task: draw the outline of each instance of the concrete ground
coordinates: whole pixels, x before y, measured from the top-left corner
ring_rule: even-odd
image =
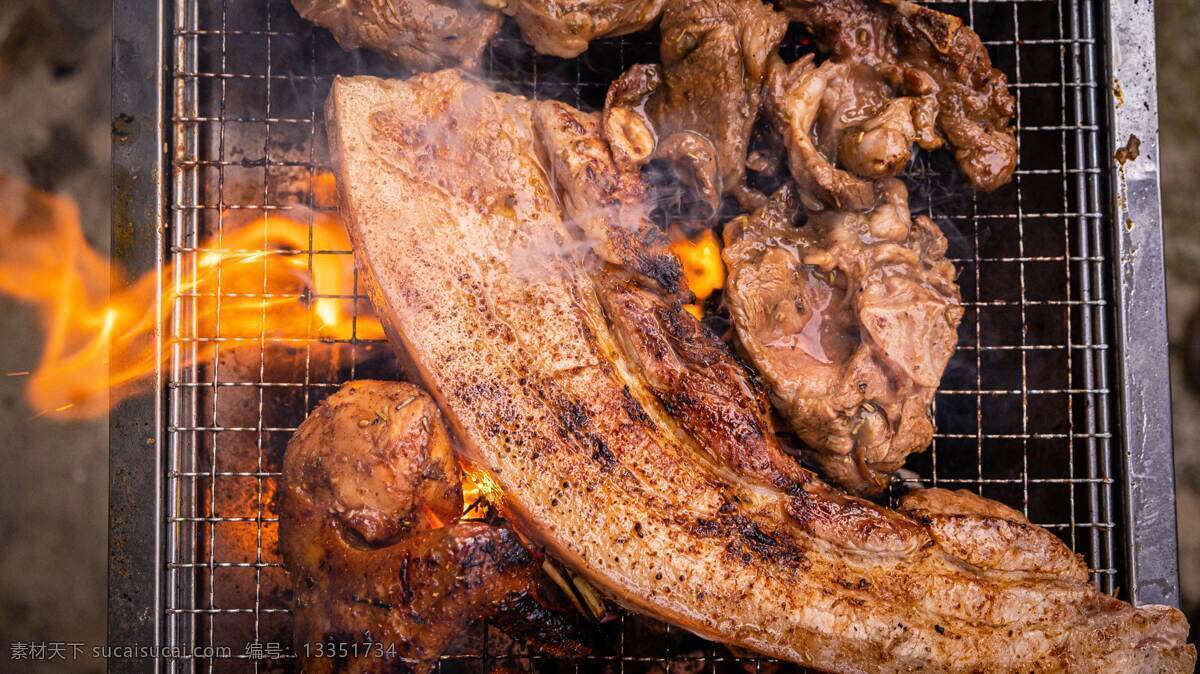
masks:
[[[0,496],[0,614],[0,671],[102,672],[103,663],[81,660],[67,665],[44,663],[41,670],[8,661],[8,643],[20,640],[102,643],[105,638],[107,441],[107,421],[63,424],[35,416],[22,399],[22,380],[2,373],[32,369],[37,360],[40,338],[34,313],[0,296],[0,462],[4,483]],[[102,250],[108,247],[110,4],[80,0],[29,0],[0,3],[0,138],[0,169],[45,189],[64,191],[80,201],[88,240]],[[1160,0],[1158,6],[1163,185],[1168,261],[1183,595],[1194,624],[1200,623],[1200,395],[1186,385],[1181,369],[1187,319],[1200,307],[1200,228],[1194,223],[1200,210],[1200,72],[1193,66],[1200,61],[1200,0]]]
[[[0,296],[0,466],[5,485],[0,491],[0,601],[0,671],[43,672],[103,672],[104,662],[90,659],[34,663],[9,661],[11,641],[104,643],[106,630],[107,552],[107,420],[64,424],[35,416],[23,398],[23,378],[4,374],[30,370],[38,363],[41,339],[35,312]],[[0,170],[47,190],[64,191],[79,201],[88,242],[102,250],[108,250],[110,177],[109,80],[111,53],[111,6],[86,0],[29,0],[21,2],[0,2],[0,164]]]

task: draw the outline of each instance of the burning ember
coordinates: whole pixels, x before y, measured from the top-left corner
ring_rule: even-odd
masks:
[[[702,303],[714,292],[724,286],[726,274],[721,257],[720,243],[712,230],[706,228],[690,240],[679,230],[673,227],[670,232],[671,238],[670,250],[680,261],[688,287],[695,296],[698,304],[686,306],[687,310],[698,318],[703,314]]]
[[[46,340],[40,362],[29,372],[8,373],[13,376],[28,376],[27,398],[39,416],[50,413],[73,419],[94,416],[148,387],[150,374],[171,355],[170,340],[160,349],[155,331],[160,319],[168,331],[174,321],[193,321],[195,335],[237,342],[300,342],[314,339],[333,344],[354,339],[382,339],[383,330],[366,303],[355,298],[353,259],[346,230],[335,214],[316,212],[296,218],[270,214],[239,222],[227,215],[224,230],[162,269],[162,292],[157,271],[132,280],[84,240],[77,204],[68,198],[44,193],[0,175],[0,291],[37,307]],[[331,203],[334,189],[332,175],[319,175],[314,193],[318,203]],[[185,364],[210,360],[216,349],[183,349]]]

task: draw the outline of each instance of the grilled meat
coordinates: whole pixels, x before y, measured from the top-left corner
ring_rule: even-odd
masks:
[[[920,111],[923,120],[935,117],[937,128],[954,152],[956,160],[975,188],[989,192],[1009,182],[1016,163],[1016,138],[1011,123],[1015,106],[1003,73],[993,67],[979,36],[957,18],[905,0],[783,0],[782,5],[789,17],[805,25],[813,33],[823,51],[832,52],[834,61],[843,66],[854,64],[864,65],[888,80],[898,95],[936,102],[936,113],[929,105]],[[937,144],[935,139],[926,136],[923,146]]]
[[[323,402],[297,430],[285,453],[280,523],[284,560],[294,582],[295,647],[306,673],[427,671],[446,647],[477,619],[494,618],[498,627],[553,654],[576,655],[584,651],[574,619],[559,610],[543,589],[541,565],[508,527],[458,519],[463,511],[460,475],[439,410],[428,396],[410,384],[375,381],[350,382]],[[357,645],[346,663],[326,655],[338,644]]]
[[[1098,592],[1084,577],[1083,563],[1055,539],[993,507],[933,492],[914,504],[915,518],[838,493],[796,466],[779,483],[720,449],[739,445],[757,412],[744,410],[730,426],[711,404],[750,404],[691,391],[704,382],[705,355],[722,346],[699,327],[670,327],[667,339],[631,340],[611,324],[599,295],[609,291],[571,242],[551,176],[538,160],[543,142],[533,114],[543,104],[489,91],[448,71],[398,82],[364,78],[336,79],[326,113],[345,218],[379,315],[447,415],[464,452],[492,473],[500,506],[520,530],[620,602],[708,637],[808,665],[844,671],[914,671],[1109,670],[1190,671],[1195,659],[1181,612],[1162,606],[1135,608]],[[1003,537],[1023,553],[1006,558],[980,552]],[[761,427],[752,433],[774,455],[770,430]],[[484,194],[500,198],[506,209],[486,208]],[[1072,560],[1064,566],[1033,563],[1044,558]],[[643,375],[646,363],[672,370]],[[653,306],[630,302],[634,316]]]
[[[947,240],[927,216],[909,217],[906,188],[896,179],[880,183],[881,204],[869,213],[827,210],[812,214],[803,229],[794,226],[799,207],[793,189],[786,184],[763,209],[728,223],[723,257],[730,272],[725,297],[741,349],[767,383],[778,409],[809,448],[822,473],[845,489],[877,494],[910,453],[924,450],[932,440],[933,426],[929,406],[954,347],[962,310],[953,265],[944,258]]]
[[[776,129],[783,138],[788,152],[788,163],[809,211],[831,208],[864,211],[875,206],[874,180],[895,176],[908,164],[914,143],[925,149],[936,149],[943,144],[934,124],[938,106],[929,86],[915,86],[899,90],[875,68],[852,62],[826,61],[818,66],[811,54],[787,65],[776,54],[770,61],[766,89],[767,106]],[[902,90],[913,95],[897,95]]]
[[[778,56],[773,56],[767,86],[770,113],[776,126],[786,140],[789,167],[808,209],[814,211],[830,208],[863,211],[869,210],[875,203],[874,182],[838,167],[819,149],[813,132],[824,96],[831,86],[831,79],[842,74],[842,68],[836,63],[828,62],[817,68],[811,55],[787,66]]]
[[[622,119],[624,124],[605,126],[615,145],[626,145],[622,130],[641,129],[623,120],[638,118],[657,140],[656,154],[671,161],[714,215],[724,194],[733,194],[746,203],[755,203],[755,197],[745,185],[747,151],[754,122],[758,116],[767,61],[782,39],[788,25],[783,15],[758,0],[681,0],[667,4],[661,24],[661,66],[636,66],[612,84],[606,105],[606,116]]]
[[[499,28],[502,16],[496,11],[472,0],[291,0],[302,17],[330,31],[342,47],[348,50],[365,47],[385,55],[411,70],[424,71],[457,66],[472,70],[478,63],[483,49]]]
[[[658,20],[666,0],[573,0],[567,3],[560,0],[486,0],[487,4],[494,4],[513,17],[521,28],[524,39],[542,53],[565,58],[575,57],[584,52],[591,40],[628,34],[646,29]]]
[[[542,154],[553,179],[562,208],[571,223],[584,232],[592,249],[605,261],[628,268],[654,281],[666,293],[675,293],[680,290],[681,271],[676,260],[670,252],[665,234],[650,220],[646,188],[635,166],[616,162],[608,145],[600,137],[598,118],[557,102],[548,102],[534,109],[534,125],[542,141]]]
[[[768,205],[726,226],[724,258],[730,270],[726,299],[741,349],[766,381],[777,408],[808,447],[824,475],[845,488],[867,494],[879,493],[910,453],[926,449],[934,432],[929,406],[954,348],[962,310],[953,265],[945,259],[946,239],[926,216],[910,217],[906,188],[893,176],[907,164],[913,143],[929,148],[941,143],[932,123],[936,102],[929,94],[896,97],[896,89],[874,68],[849,59],[816,64],[810,55],[788,65],[774,55],[767,80],[767,105],[774,124],[784,137],[796,190],[785,184]],[[794,227],[801,203],[808,214],[808,225],[801,230]],[[834,48],[864,48],[858,43]]]
[[[621,270],[608,267],[591,277],[614,336],[651,393],[671,411],[673,418],[697,440],[697,449],[710,454],[714,465],[729,465],[740,477],[757,479],[765,484],[786,486],[808,482],[808,474],[774,442],[770,419],[771,408],[762,389],[725,347],[676,301],[671,301]]]

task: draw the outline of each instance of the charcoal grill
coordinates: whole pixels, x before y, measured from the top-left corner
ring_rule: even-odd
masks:
[[[975,491],[1017,507],[1084,555],[1099,588],[1137,603],[1179,603],[1158,179],[1152,3],[1126,0],[967,0],[933,5],[966,19],[981,35],[1016,95],[1021,159],[1012,185],[990,195],[972,193],[945,153],[918,157],[908,171],[914,209],[928,211],[948,234],[966,305],[959,346],[935,402],[938,432],[931,451],[910,458],[906,481]],[[112,661],[111,671],[292,671],[287,586],[276,543],[277,513],[273,497],[283,444],[308,411],[346,379],[398,375],[385,345],[359,335],[336,341],[313,334],[232,336],[189,319],[198,303],[248,294],[222,288],[216,283],[180,294],[171,321],[161,316],[157,337],[164,356],[153,394],[125,403],[112,414],[109,636],[111,644],[158,646],[158,657]],[[157,271],[162,293],[186,286],[205,245],[250,214],[279,214],[310,222],[326,205],[314,196],[313,183],[328,167],[321,108],[333,74],[393,74],[387,63],[371,54],[342,52],[327,33],[303,23],[286,0],[117,0],[114,45],[114,252],[134,272]],[[485,672],[500,664],[541,671],[759,671],[784,665],[726,649],[637,616],[624,615],[603,627],[610,638],[589,659],[555,660],[529,655],[482,624],[439,667],[446,672]],[[510,25],[491,43],[482,72],[502,89],[596,108],[610,79],[633,63],[655,60],[656,35],[638,35],[598,43],[576,61],[534,55]],[[269,253],[348,257],[351,251],[313,249]],[[366,306],[356,292],[336,298],[356,310]],[[785,49],[804,50],[802,37],[793,30]],[[1138,158],[1114,154],[1140,140]]]

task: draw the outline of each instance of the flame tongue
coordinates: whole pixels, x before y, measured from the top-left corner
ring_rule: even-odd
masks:
[[[686,237],[679,228],[672,227],[670,231],[671,241],[670,250],[680,261],[688,287],[699,303],[691,305],[684,305],[686,309],[698,318],[703,315],[702,303],[709,297],[724,286],[726,274],[717,237],[711,229],[704,229],[692,238]]]
[[[172,353],[169,340],[158,349],[156,326],[169,326],[186,320],[188,336],[237,342],[297,344],[317,340],[383,339],[383,331],[365,303],[356,297],[350,244],[342,223],[333,214],[313,213],[298,219],[270,214],[230,226],[162,270],[163,288],[160,296],[157,271],[132,281],[85,242],[77,206],[68,198],[45,194],[0,174],[0,291],[37,307],[45,336],[45,348],[27,383],[27,398],[38,414],[56,413],[75,418],[99,415],[118,402],[145,389],[160,363]],[[316,177],[314,192],[319,199],[329,199],[334,189],[331,174]],[[211,358],[214,349],[181,349],[201,361]]]
[[[178,253],[171,265],[131,281],[85,241],[76,204],[68,198],[46,194],[0,174],[0,291],[37,307],[45,336],[45,347],[35,370],[28,374],[27,398],[39,415],[53,413],[76,419],[104,414],[110,406],[146,389],[159,366],[172,355],[172,337],[166,337],[160,350],[156,326],[186,326],[180,331],[196,342],[300,345],[384,338],[382,327],[356,293],[350,242],[342,222],[332,213],[303,211],[299,218],[271,214],[240,221],[225,213],[223,230],[197,247]],[[716,236],[708,229],[691,239],[673,229],[671,251],[680,259],[689,288],[701,303],[725,283],[725,273]],[[313,195],[318,204],[333,204],[336,187],[332,173],[314,175]],[[210,360],[216,348],[179,348],[185,364]],[[699,305],[687,306],[694,315],[703,315]]]

